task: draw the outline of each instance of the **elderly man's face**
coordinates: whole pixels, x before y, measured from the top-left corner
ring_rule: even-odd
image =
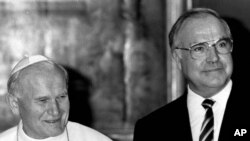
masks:
[[[22,95],[19,100],[19,112],[23,121],[23,128],[26,134],[34,138],[41,139],[54,136],[61,134],[64,130],[68,120],[69,108],[69,103],[67,91],[66,82],[62,74],[50,66],[52,64],[39,63],[36,68],[32,66],[33,68],[26,71],[22,80],[21,81],[22,92],[21,93]]]
[[[196,59],[192,58],[189,52],[190,51],[176,50],[179,54],[178,56],[180,57],[179,62],[182,70],[188,81],[190,88],[197,93],[204,97],[209,97],[221,90],[226,84],[230,78],[231,74],[232,74],[233,64],[232,60],[231,53],[227,54],[219,54],[214,48],[210,48],[207,54],[204,58],[200,58]],[[225,27],[219,21],[219,20],[212,16],[207,16],[202,18],[192,18],[185,22],[177,37],[179,43],[182,47],[187,48],[195,44],[203,42],[207,42],[214,43],[220,39],[229,37]]]

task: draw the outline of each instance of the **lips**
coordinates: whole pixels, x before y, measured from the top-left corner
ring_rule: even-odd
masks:
[[[56,119],[52,120],[45,120],[46,123],[50,123],[51,124],[56,123],[60,121],[60,119]]]
[[[223,68],[215,68],[211,69],[205,70],[205,72],[210,72],[223,70]]]

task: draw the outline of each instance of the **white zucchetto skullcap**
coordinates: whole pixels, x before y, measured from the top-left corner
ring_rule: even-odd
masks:
[[[13,68],[11,71],[10,76],[11,76],[15,73],[27,67],[32,65],[33,64],[40,62],[47,61],[47,62],[51,62],[51,60],[48,60],[50,59],[46,57],[41,55],[34,55],[32,56],[26,56],[19,61],[18,62]]]

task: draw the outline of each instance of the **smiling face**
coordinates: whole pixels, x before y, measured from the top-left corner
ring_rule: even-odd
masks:
[[[231,53],[227,54],[218,54],[214,48],[210,48],[206,57],[197,59],[192,58],[189,51],[181,50],[174,50],[174,54],[176,52],[177,62],[182,70],[186,78],[191,89],[198,94],[202,96],[207,98],[212,96],[221,90],[226,85],[230,78],[233,70],[233,65]],[[175,43],[183,48],[188,48],[193,45],[201,42],[205,42],[214,43],[220,39],[225,38],[230,36],[225,27],[219,20],[214,17],[209,15],[206,15],[202,17],[197,17],[189,18],[183,25],[176,37],[177,42]]]
[[[21,72],[20,89],[21,93],[18,99],[18,107],[21,118],[23,122],[23,129],[27,135],[33,138],[40,139],[44,139],[44,138],[56,136],[62,133],[64,130],[68,120],[69,108],[69,104],[66,81],[62,72],[53,66],[49,63],[40,62],[29,67],[25,71]]]

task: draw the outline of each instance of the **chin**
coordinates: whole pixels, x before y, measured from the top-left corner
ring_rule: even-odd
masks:
[[[56,131],[53,131],[49,133],[49,137],[55,137],[63,133],[63,129],[62,131],[60,130]]]
[[[207,79],[205,83],[207,85],[210,87],[216,88],[217,87],[224,87],[226,85],[227,79],[211,79],[213,80]]]
[[[53,127],[55,128],[51,127],[46,130],[47,133],[50,137],[54,137],[59,135],[63,133],[65,129],[66,128],[60,127]]]

